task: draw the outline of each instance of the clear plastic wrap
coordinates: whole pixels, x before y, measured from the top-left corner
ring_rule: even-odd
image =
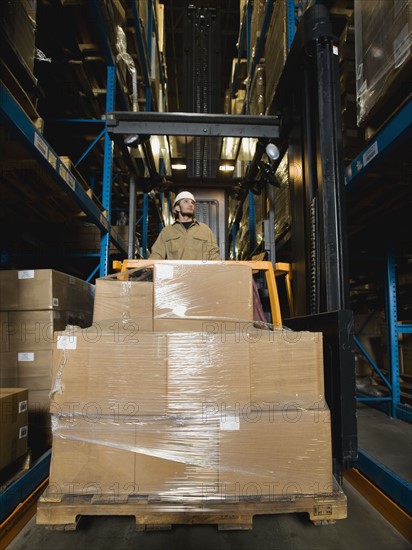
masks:
[[[116,317],[96,320],[86,329],[70,326],[55,337],[51,399],[53,442],[49,494],[134,495],[175,502],[206,501],[331,492],[332,475],[329,412],[323,396],[322,334],[291,331],[253,322],[252,271],[249,267],[217,263],[205,265],[201,262],[168,262],[107,277],[96,284],[96,303],[106,299],[107,315]],[[153,320],[153,329],[142,328],[139,306],[139,285],[152,285],[153,305],[149,307]],[[164,331],[156,329],[156,320],[169,322]],[[178,330],[180,320],[190,323],[187,330]]]
[[[146,326],[148,331],[153,329],[153,288],[152,273],[144,270],[137,269],[122,273],[118,273],[101,278],[96,280],[96,286],[93,319],[94,322],[110,319],[121,319],[126,320],[132,318],[139,319],[141,331]]]
[[[155,264],[154,269],[154,319],[182,318],[205,319],[215,318],[222,319],[253,320],[252,268],[244,265],[235,265],[220,263],[209,265],[203,262],[192,262],[188,264],[177,262],[173,264]]]
[[[257,415],[250,412],[202,419],[147,417],[121,417],[103,416],[92,420],[84,417],[55,417],[53,423],[53,450],[50,474],[49,494],[99,494],[114,495],[121,494],[145,496],[156,499],[178,501],[226,499],[298,494],[332,493],[332,478],[329,410],[325,409],[276,411]]]
[[[190,499],[259,495],[310,494],[329,491],[332,481],[329,414],[321,393],[323,386],[321,339],[319,334],[239,328],[231,332],[219,330],[202,333],[137,333],[134,339],[130,332],[130,321],[113,326],[112,321],[103,321],[88,329],[69,328],[58,336],[55,349],[51,403],[54,442],[50,478],[51,492],[82,494],[93,493],[150,494],[162,499]]]
[[[357,106],[357,121],[359,126],[364,125],[373,115],[376,110],[386,102],[390,90],[394,91],[403,86],[406,93],[408,80],[408,73],[411,61],[412,27],[412,0],[355,0],[354,9]]]
[[[96,280],[96,293],[94,307],[94,321],[113,319],[133,319],[141,330],[166,332],[173,331],[202,331],[204,321],[253,321],[253,305],[252,268],[244,265],[231,265],[219,262],[204,262],[200,261],[186,262],[181,261],[173,262],[169,261],[140,269],[133,269]]]

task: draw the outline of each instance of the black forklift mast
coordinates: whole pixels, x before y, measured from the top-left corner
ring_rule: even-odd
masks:
[[[332,413],[332,441],[335,477],[341,478],[342,470],[352,465],[357,457],[357,437],[354,358],[352,339],[353,329],[353,316],[349,308],[349,289],[344,172],[341,141],[340,98],[337,38],[333,36],[328,8],[321,4],[315,4],[303,14],[290,52],[269,112],[281,114],[281,140],[289,155],[289,180],[291,197],[292,219],[291,235],[294,313],[294,318],[284,320],[285,325],[295,330],[322,331],[324,339],[325,371],[325,395]]]

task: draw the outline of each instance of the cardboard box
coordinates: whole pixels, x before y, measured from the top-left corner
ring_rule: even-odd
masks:
[[[93,316],[93,322],[112,319],[134,319],[138,317],[141,330],[153,330],[153,283],[146,281],[121,280],[108,276],[110,277],[97,279],[96,284],[95,298]]]
[[[29,390],[44,390],[50,393],[52,376],[52,350],[48,351],[22,352],[4,352],[0,353],[0,387],[23,387]]]
[[[63,425],[53,437],[49,485],[49,493],[54,494],[109,494],[116,495],[134,493],[134,487],[135,453],[131,451],[135,444],[135,430],[133,424],[129,429],[117,430],[106,427],[103,433],[101,425],[78,419],[74,423],[70,423],[67,419],[63,419]],[[107,441],[108,445],[95,443],[103,440]]]
[[[235,411],[249,406],[250,394],[249,341],[238,338],[236,334],[226,335],[223,339],[221,334],[189,333],[169,333],[168,338],[168,366],[167,381],[168,410],[170,414],[186,414],[210,420],[226,411]]]
[[[0,388],[6,388],[17,387],[19,386],[18,382],[17,361],[17,354],[14,352],[0,352]]]
[[[50,426],[50,389],[44,390],[33,390],[29,389],[28,393],[29,397],[29,412],[30,420],[33,415],[40,415],[47,419],[47,426]]]
[[[9,324],[8,312],[0,311],[0,352],[9,352],[9,335],[8,328]]]
[[[32,352],[44,350],[52,350],[55,337],[55,332],[62,331],[72,322],[74,316],[70,312],[62,311],[38,310],[40,311],[9,311],[9,318],[8,327],[9,347],[10,351],[21,352]]]
[[[154,319],[153,324],[153,328],[155,332],[198,332],[204,334],[205,338],[209,336],[218,335],[225,341],[234,337],[235,341],[242,339],[248,339],[248,333],[254,331],[254,325],[253,321],[235,321],[233,320],[223,321],[219,318],[201,318],[197,319],[193,318],[188,319],[174,318],[168,319]]]
[[[281,408],[288,406],[299,408],[309,408],[318,407],[324,400],[323,345],[322,333],[308,332],[299,332],[283,330],[263,331],[255,335],[256,339],[250,341],[251,382],[251,401],[256,407],[265,410],[269,408]]]
[[[19,386],[27,388],[30,390],[46,390],[50,393],[52,378],[52,367],[53,363],[52,358],[52,350],[40,350],[42,351],[26,352],[19,352],[15,353],[17,362],[17,369]]]
[[[224,417],[220,423],[219,464],[219,491],[223,497],[235,498],[279,495],[332,493],[332,468],[330,414],[328,408],[309,411],[296,409],[264,413],[250,413],[236,417]]]
[[[177,318],[221,318],[221,320],[239,319],[247,321],[253,319],[252,271],[248,266],[240,265],[211,264],[200,262],[187,264],[179,262],[173,264],[154,264],[154,319]]]
[[[0,310],[18,309],[18,287],[16,274],[17,272],[13,270],[0,270],[0,295],[1,299],[0,304]]]
[[[1,388],[0,391],[0,456],[0,469],[4,468],[27,451],[28,419],[28,395],[26,389],[16,388]]]
[[[217,491],[218,467],[218,427],[216,423],[207,425],[201,423],[166,421],[148,417],[147,422],[130,422],[127,417],[121,417],[115,422],[103,417],[96,422],[89,422],[83,419],[63,417],[55,420],[52,457],[50,473],[50,492],[57,494],[133,494],[148,495],[169,493],[176,496],[202,496],[206,482],[208,490]]]
[[[166,421],[157,419],[150,421],[136,424],[136,453],[135,476],[136,492],[145,494],[160,493],[163,497],[168,493],[176,499],[177,496],[188,498],[201,497],[206,490],[217,492],[218,470],[218,422],[205,422],[201,419],[170,420]]]
[[[91,315],[93,310],[94,286],[81,279],[50,269],[42,269],[38,270],[22,270],[0,271],[0,293],[2,297],[1,310],[45,310],[49,309],[64,310],[76,312],[83,312],[88,315],[91,322]]]
[[[86,416],[95,418],[102,414],[111,415],[113,419],[118,415],[128,415],[132,418],[138,415],[156,414],[164,414],[166,409],[167,357],[167,336],[162,334],[148,333],[120,333],[115,330],[101,331],[100,327],[94,325],[88,329],[73,327],[57,337],[53,355],[53,374],[51,412],[68,414],[70,407],[74,407],[76,412]]]
[[[357,118],[358,125],[362,127],[373,119],[375,115],[388,106],[392,109],[396,109],[407,96],[410,91],[410,69],[412,62],[411,48],[412,44],[412,12],[410,2],[403,2],[399,0],[355,0],[354,6],[356,75],[357,80],[356,85],[358,109]],[[394,106],[390,106],[392,97],[398,98]]]

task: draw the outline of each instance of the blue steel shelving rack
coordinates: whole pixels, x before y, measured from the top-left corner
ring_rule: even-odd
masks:
[[[412,324],[401,324],[398,320],[397,285],[396,274],[396,260],[393,245],[386,251],[385,264],[385,311],[388,348],[388,376],[384,375],[356,337],[354,337],[355,344],[362,353],[373,369],[382,380],[388,391],[388,397],[371,397],[360,393],[357,398],[360,402],[364,402],[388,411],[391,417],[400,419],[412,423],[412,408],[400,402],[399,334],[412,334]],[[369,144],[345,169],[345,181],[348,191],[358,185],[362,184],[363,179],[397,148],[412,139],[412,98],[397,112],[377,134]],[[412,513],[412,485],[360,448],[358,452],[358,467],[361,472],[393,500],[410,514]]]
[[[385,277],[386,297],[386,318],[389,355],[389,379],[387,379],[363,347],[356,337],[354,342],[388,389],[390,395],[386,397],[374,397],[358,396],[359,401],[374,403],[388,401],[390,408],[390,415],[411,422],[412,418],[412,408],[402,405],[400,401],[399,343],[398,338],[401,333],[412,333],[412,324],[399,324],[397,310],[397,289],[395,253],[390,247],[386,255],[386,273]],[[360,153],[345,169],[345,181],[348,191],[360,184],[372,169],[378,167],[380,162],[398,147],[412,138],[412,98],[389,121],[374,138],[365,150]]]
[[[0,117],[4,122],[24,145],[33,157],[53,179],[67,194],[75,200],[93,223],[101,230],[102,234],[113,241],[120,250],[125,251],[125,244],[120,241],[115,233],[111,232],[109,220],[91,199],[73,174],[69,171],[53,149],[46,141],[23,110],[18,104],[3,83],[0,83]]]

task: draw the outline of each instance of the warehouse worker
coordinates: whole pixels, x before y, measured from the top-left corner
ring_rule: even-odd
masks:
[[[187,260],[220,260],[220,252],[213,233],[209,227],[205,224],[200,222],[194,217],[196,200],[191,192],[183,191],[177,195],[174,201],[173,206],[174,213],[176,218],[174,223],[163,228],[152,248],[150,259]]]

